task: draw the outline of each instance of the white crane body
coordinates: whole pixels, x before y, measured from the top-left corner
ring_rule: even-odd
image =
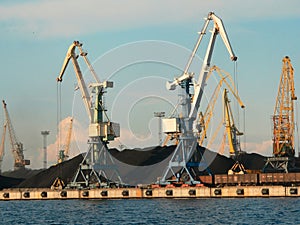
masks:
[[[162,178],[161,182],[166,182],[167,177],[172,173],[171,175],[177,177],[174,172],[176,167],[182,167],[181,172],[185,171],[189,176],[191,182],[195,182],[194,181],[187,167],[187,163],[195,151],[196,147],[197,137],[201,131],[199,126],[197,126],[197,119],[198,111],[203,94],[204,88],[206,84],[206,79],[209,72],[214,47],[217,36],[219,33],[228,51],[232,61],[238,60],[233,51],[221,19],[216,16],[213,12],[210,12],[207,17],[201,32],[199,33],[199,37],[183,73],[179,78],[175,78],[173,82],[167,82],[167,88],[170,90],[175,90],[177,85],[179,85],[185,89],[181,97],[182,98],[181,105],[181,116],[176,120],[172,120],[175,122],[179,121],[179,124],[170,124],[171,120],[167,118],[163,120],[163,125],[169,124],[173,127],[179,128],[180,132],[179,138],[179,142],[172,158],[169,163],[168,167]],[[188,71],[195,55],[199,47],[203,37],[211,20],[215,23],[214,24],[210,39],[203,62],[198,80],[194,79],[194,73],[189,73]],[[164,126],[165,130],[169,131],[164,133],[177,133],[176,129],[170,132],[169,126]],[[194,93],[192,95],[189,91],[190,86],[193,86]]]
[[[115,166],[112,158],[107,151],[107,143],[120,136],[120,125],[117,123],[111,122],[106,113],[103,101],[103,96],[106,92],[106,88],[113,88],[113,82],[109,81],[100,82],[98,77],[95,72],[95,71],[87,58],[87,53],[82,50],[82,44],[78,41],[74,41],[69,48],[60,73],[56,80],[60,83],[71,58],[73,64],[78,84],[89,120],[89,125],[88,134],[89,138],[88,142],[89,148],[85,155],[83,160],[76,173],[73,180],[69,185],[73,187],[83,186],[88,187],[96,184],[100,186],[101,182],[100,176],[106,178],[107,183],[113,180],[112,176],[116,174],[118,179],[122,184],[122,181]],[[85,83],[78,61],[77,62],[78,56],[75,52],[76,47],[79,49],[80,53],[92,74],[95,80],[95,83],[90,83],[89,88],[93,89],[90,91],[96,95],[92,99],[87,86]],[[109,170],[113,170],[111,178],[106,177]],[[65,151],[67,157],[69,153]],[[62,156],[64,152],[61,152]],[[69,133],[71,132],[71,127]]]

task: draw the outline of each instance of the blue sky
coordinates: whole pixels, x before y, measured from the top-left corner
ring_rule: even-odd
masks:
[[[1,0],[0,5],[0,31],[1,37],[0,48],[1,72],[0,95],[6,102],[18,139],[24,143],[26,150],[25,154],[33,163],[32,168],[42,167],[42,141],[41,130],[51,130],[48,138],[49,148],[49,164],[54,163],[57,128],[57,87],[56,80],[69,45],[75,40],[83,42],[91,63],[115,52],[111,49],[121,49],[129,43],[142,42],[146,39],[172,43],[187,49],[192,49],[204,22],[203,18],[211,11],[215,12],[223,21],[233,48],[238,58],[238,80],[239,94],[246,106],[245,121],[246,145],[244,150],[252,152],[260,152],[266,155],[271,155],[271,117],[274,108],[283,57],[288,55],[291,59],[295,72],[295,86],[298,97],[300,92],[298,73],[300,66],[299,38],[300,10],[300,2],[295,0],[283,1],[266,0],[240,1],[235,0],[221,1],[178,1],[164,0],[159,2],[130,0],[116,1],[98,1],[94,0],[82,1],[11,1]],[[62,96],[63,102],[62,119],[72,115],[72,110],[75,79],[73,69],[69,67],[62,86]],[[231,73],[233,67],[219,37],[213,56],[213,63]],[[159,70],[166,74],[166,79],[173,79],[176,69],[153,67],[149,63],[144,69],[138,67],[128,68],[127,74],[135,70],[147,76],[164,76],[155,72]],[[120,90],[139,76],[127,79],[125,69],[124,76],[115,77],[116,89]],[[9,143],[7,141],[3,165],[4,169],[12,168]],[[95,67],[101,80],[105,75],[105,64],[101,63],[101,68]],[[131,94],[135,96],[144,91],[144,87],[133,86]],[[149,129],[156,129],[156,120],[151,120]],[[183,53],[179,58],[184,65],[188,59]],[[127,127],[126,121],[119,121],[123,127]],[[110,62],[113,66],[116,62],[112,56]],[[0,119],[3,123],[4,115],[1,110]],[[200,53],[205,51],[206,46],[202,46]],[[163,92],[156,96],[168,94]],[[164,54],[163,51],[156,54]],[[152,110],[160,110],[159,107]]]

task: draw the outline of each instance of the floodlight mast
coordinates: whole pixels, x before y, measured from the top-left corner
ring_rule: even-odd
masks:
[[[220,34],[221,37],[228,51],[232,61],[238,60],[233,51],[223,24],[222,20],[211,11],[205,21],[204,25],[199,35],[198,39],[183,73],[179,78],[175,78],[173,82],[167,82],[166,87],[170,90],[175,90],[177,86],[181,86],[183,90],[181,104],[181,117],[179,118],[164,119],[164,124],[171,124],[171,127],[179,128],[179,143],[160,182],[167,183],[167,179],[171,176],[176,177],[178,181],[180,175],[186,172],[189,182],[196,182],[190,172],[187,164],[197,147],[197,138],[196,134],[200,133],[200,129],[197,125],[197,115],[206,82],[207,75],[210,69],[210,64],[217,35]],[[194,57],[199,47],[203,37],[206,33],[207,28],[211,20],[215,23],[214,24],[210,39],[199,76],[198,81],[194,80],[194,73],[188,72]],[[178,132],[177,130],[172,130],[167,127],[165,133],[172,133]],[[190,88],[193,87],[193,94],[190,93]],[[180,168],[180,173],[175,172]],[[176,123],[175,125],[171,123]]]

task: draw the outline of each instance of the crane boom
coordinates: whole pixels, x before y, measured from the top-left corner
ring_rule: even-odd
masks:
[[[58,82],[62,82],[62,79],[66,69],[69,63],[70,59],[72,59],[72,61],[76,75],[79,87],[85,107],[86,110],[90,121],[92,120],[92,115],[91,98],[85,83],[83,79],[83,76],[79,65],[77,59],[78,57],[75,52],[75,48],[77,47],[81,47],[83,45],[78,41],[74,41],[70,46],[68,50],[60,73],[57,79]]]
[[[30,161],[24,159],[24,155],[23,151],[24,151],[22,143],[18,141],[14,130],[12,124],[7,108],[7,105],[3,99],[2,103],[3,103],[4,112],[5,114],[7,127],[9,132],[11,147],[14,158],[14,166],[15,170],[18,169],[26,167],[24,166],[30,164]]]
[[[206,53],[199,76],[198,82],[195,84],[194,92],[194,96],[192,101],[191,108],[189,115],[189,118],[195,120],[200,103],[202,97],[206,79],[207,74],[208,74],[213,51],[216,38],[216,37],[219,33],[230,55],[230,60],[234,61],[238,60],[234,53],[225,30],[222,20],[213,13],[212,12],[208,14],[208,19],[214,21],[214,25],[211,37]],[[200,32],[205,34],[205,31]]]

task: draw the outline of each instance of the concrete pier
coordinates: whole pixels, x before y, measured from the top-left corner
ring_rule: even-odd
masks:
[[[46,200],[69,199],[136,199],[159,198],[235,198],[258,197],[299,197],[299,187],[271,186],[227,186],[218,188],[214,187],[196,186],[195,187],[189,186],[184,187],[166,187],[144,188],[139,187],[131,188],[102,188],[81,190],[71,189],[56,190],[48,189],[5,189],[0,191],[0,201],[15,200]]]

